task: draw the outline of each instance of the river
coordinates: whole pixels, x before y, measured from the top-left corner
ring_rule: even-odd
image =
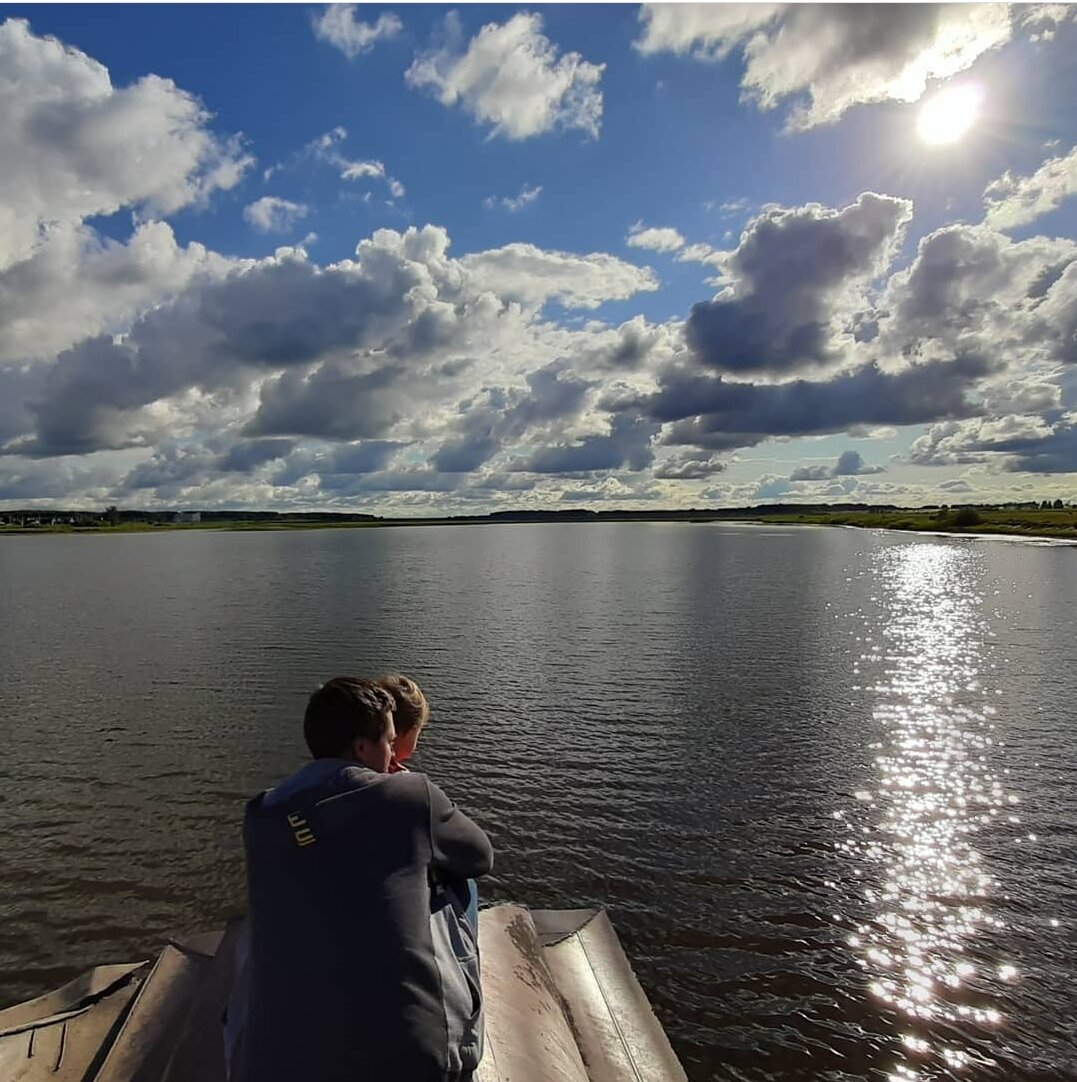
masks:
[[[1077,731],[1077,551],[1070,547],[828,529],[696,524],[612,523],[460,526],[266,533],[181,532],[0,538],[0,833],[0,1005],[47,990],[94,963],[145,958],[168,936],[217,927],[244,907],[240,821],[244,799],[302,762],[301,716],[307,695],[328,676],[399,669],[422,683],[434,709],[417,762],[489,830],[497,852],[496,873],[482,884],[483,902],[514,900],[536,907],[605,906],[691,1079],[960,1079],[966,1082],[1077,1079]]]

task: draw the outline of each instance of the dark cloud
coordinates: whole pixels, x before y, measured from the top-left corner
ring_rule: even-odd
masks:
[[[236,444],[217,461],[217,468],[222,472],[249,472],[262,465],[288,456],[295,447],[295,441],[284,439],[256,439],[242,441]]]
[[[416,467],[390,471],[377,472],[357,479],[351,491],[356,492],[452,492],[462,485],[464,479],[458,474],[440,473],[434,470]]]
[[[887,266],[912,212],[907,200],[867,192],[839,212],[813,204],[795,209],[770,208],[750,223],[737,248],[723,263],[723,279],[731,285],[714,300],[694,305],[686,323],[686,340],[705,366],[733,373],[765,372],[786,373],[803,367],[832,365],[843,360],[854,339],[849,324],[866,284]]]
[[[833,476],[837,477],[844,476],[859,476],[877,474],[885,471],[885,467],[865,464],[859,452],[851,449],[842,453],[833,467]]]
[[[477,469],[500,450],[500,443],[490,434],[473,434],[446,443],[431,457],[430,462],[433,468],[440,472],[455,473],[470,473]]]
[[[859,452],[851,449],[842,453],[832,466],[820,465],[796,468],[789,477],[790,482],[827,480],[840,477],[849,477],[878,474],[885,471],[885,467],[866,465]]]
[[[721,376],[700,375],[677,368],[665,372],[658,393],[634,403],[656,422],[684,422],[667,434],[666,443],[695,444],[715,451],[753,445],[768,437],[808,435],[841,431],[855,424],[898,425],[925,423],[949,417],[958,418],[977,416],[984,409],[973,393],[978,382],[1000,369],[981,357],[969,355],[951,361],[922,364],[893,373],[881,371],[874,363],[821,382],[799,380],[770,385],[726,382]]]
[[[27,432],[34,422],[26,403],[38,396],[47,373],[45,366],[40,364],[27,367],[12,365],[0,366],[0,455],[9,443]]]
[[[614,470],[624,468],[633,471],[646,469],[654,460],[652,443],[659,430],[658,425],[643,418],[625,413],[611,418],[609,434],[588,436],[578,442],[540,448],[527,457],[514,459],[509,467],[513,470],[546,474]]]
[[[376,472],[383,469],[392,456],[407,445],[401,442],[378,440],[368,440],[360,442],[340,444],[327,449],[315,450],[305,448],[293,452],[269,479],[274,486],[290,486],[305,477],[317,474],[325,487],[327,479],[342,479]],[[328,487],[333,487],[334,482],[330,480]]]
[[[358,375],[339,363],[326,363],[310,374],[286,372],[262,385],[259,409],[244,430],[247,435],[286,435],[348,440],[369,439],[382,436],[405,415],[407,404],[407,388],[399,385],[407,374],[401,365],[386,366]]]
[[[218,458],[204,447],[172,444],[157,449],[150,460],[140,464],[130,471],[116,490],[127,493],[139,490],[154,489],[159,497],[166,498],[177,495],[183,488],[206,481]]]
[[[829,479],[833,476],[832,467],[821,465],[806,467],[800,467],[793,470],[788,479],[790,482],[809,481],[817,481]]]
[[[468,482],[467,489],[472,492],[487,494],[501,492],[524,492],[533,490],[538,482],[536,478],[524,474],[501,471],[479,475]]]
[[[430,465],[437,470],[447,472],[470,472],[478,468],[501,450],[505,443],[519,439],[530,427],[566,420],[579,414],[594,383],[575,376],[563,361],[556,361],[528,375],[526,392],[489,387],[479,396],[461,403],[457,410],[458,435],[446,440],[431,458]]]

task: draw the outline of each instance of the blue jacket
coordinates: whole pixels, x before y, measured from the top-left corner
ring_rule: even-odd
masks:
[[[482,1053],[482,1007],[474,933],[437,882],[444,877],[466,878],[486,874],[492,866],[492,848],[484,832],[453,805],[439,788],[420,773],[378,774],[348,760],[318,760],[279,787],[248,802],[244,825],[250,912],[250,988],[247,1020],[231,1074],[237,1082],[423,1082],[477,1067]]]

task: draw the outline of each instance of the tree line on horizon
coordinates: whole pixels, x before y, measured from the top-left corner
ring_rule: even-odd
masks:
[[[931,504],[912,507],[890,504],[842,503],[775,503],[731,508],[649,509],[645,510],[572,508],[568,509],[516,509],[472,515],[444,515],[414,516],[417,521],[497,522],[502,521],[591,521],[605,518],[689,520],[703,518],[712,519],[790,514],[813,515],[858,513],[935,512],[939,518],[962,511],[1029,511],[1064,510],[1068,506],[1059,498],[1050,500],[979,504]],[[122,509],[112,504],[101,511],[28,508],[0,511],[0,526],[60,525],[95,527],[131,524],[168,525],[190,520],[185,516],[196,515],[201,523],[226,522],[276,522],[287,523],[412,521],[397,517],[355,512],[317,511],[192,510],[184,509],[162,510]]]

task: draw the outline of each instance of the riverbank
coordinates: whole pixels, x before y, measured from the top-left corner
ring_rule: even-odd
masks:
[[[137,521],[85,524],[55,523],[0,525],[0,535],[67,534],[118,534],[218,530],[248,532],[335,529],[361,529],[408,526],[508,524],[551,522],[667,522],[814,525],[896,530],[960,536],[977,535],[1001,535],[1018,538],[1077,541],[1077,508],[1025,509],[1004,508],[916,509],[889,508],[874,510],[820,509],[814,506],[801,509],[760,507],[740,509],[641,512],[635,511],[503,512],[490,515],[422,518],[303,518],[209,518],[199,522]]]
[[[980,508],[961,518],[964,509],[954,512],[915,509],[877,512],[786,513],[753,517],[750,521],[789,524],[843,526],[869,529],[884,529],[958,536],[979,535],[1001,535],[1032,540],[1077,540],[1077,508],[1068,507],[1063,509],[1020,510]]]

